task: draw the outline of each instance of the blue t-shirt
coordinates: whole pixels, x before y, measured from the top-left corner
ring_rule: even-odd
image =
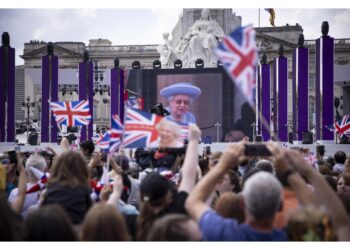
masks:
[[[257,231],[247,224],[238,224],[237,220],[231,219],[226,219],[222,217],[212,210],[207,210],[202,216],[200,220],[199,225],[203,235],[203,239],[206,241],[287,241],[287,236],[285,232],[281,230],[274,230],[270,233],[264,233]]]

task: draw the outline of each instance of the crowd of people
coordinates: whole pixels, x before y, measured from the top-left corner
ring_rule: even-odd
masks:
[[[268,142],[266,145],[272,156],[245,156],[246,140],[228,145],[224,152],[215,152],[205,151],[203,155],[198,155],[198,149],[202,131],[195,125],[190,125],[187,144],[181,148],[163,148],[161,143],[157,149],[151,150],[139,149],[127,155],[123,149],[111,155],[96,152],[94,143],[87,141],[82,142],[78,150],[71,150],[65,145],[66,139],[62,140],[63,153],[58,154],[52,149],[45,153],[16,154],[16,163],[11,160],[8,153],[4,152],[0,157],[0,241],[209,241],[350,241],[350,159],[345,152],[339,151],[332,157],[324,158],[320,155],[317,163],[313,167],[304,158],[301,150],[285,149],[275,142]]]

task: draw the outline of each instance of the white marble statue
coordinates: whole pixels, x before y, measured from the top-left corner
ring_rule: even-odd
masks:
[[[205,67],[211,67],[216,66],[217,60],[215,54],[214,49],[225,35],[224,32],[218,23],[214,20],[210,18],[210,13],[209,9],[203,9],[201,13],[201,18],[194,23],[187,33],[183,39],[179,41],[178,45],[176,46],[176,50],[179,55],[184,67],[195,67],[195,61],[200,58],[204,61]]]
[[[177,55],[173,47],[170,42],[169,37],[169,33],[163,33],[163,35],[164,43],[160,45],[159,46],[157,49],[160,54],[160,58],[161,64],[163,68],[172,68],[175,60],[177,59]]]

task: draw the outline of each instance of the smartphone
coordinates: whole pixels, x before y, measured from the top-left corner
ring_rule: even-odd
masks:
[[[7,152],[9,157],[10,163],[14,163],[17,164],[17,158],[16,151],[9,151]]]
[[[248,156],[271,156],[271,152],[268,149],[265,144],[261,144],[262,143],[258,144],[246,144],[245,147],[245,155]]]

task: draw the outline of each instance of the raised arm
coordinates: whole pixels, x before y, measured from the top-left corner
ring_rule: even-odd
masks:
[[[182,180],[178,189],[180,191],[185,191],[188,193],[190,193],[194,187],[197,173],[198,157],[198,143],[200,139],[201,135],[201,132],[197,125],[193,124],[189,124],[189,140],[185,156],[184,163],[182,167]]]
[[[122,194],[123,190],[123,184],[122,177],[119,175],[118,175],[114,178],[113,189],[112,193],[110,196],[107,202],[107,204],[114,205],[112,206],[117,206],[119,200]]]
[[[221,157],[217,165],[199,181],[187,199],[185,206],[187,211],[193,219],[194,219],[198,222],[203,214],[211,207],[204,202],[206,201],[215,187],[217,183],[232,166],[238,164],[238,159],[240,155],[244,152],[244,143],[237,143],[229,146],[225,151]]]
[[[299,173],[290,168],[285,155],[286,151],[279,146],[271,141],[267,143],[268,149],[275,158],[275,162],[276,174],[280,176],[284,176],[289,185],[296,195],[298,200],[301,205],[319,205],[318,201],[313,193],[302,178]]]
[[[19,172],[18,191],[17,197],[15,201],[11,204],[13,209],[19,214],[20,214],[25,200],[27,188],[27,178],[25,168],[23,164],[23,158],[18,152],[17,155],[17,169]]]
[[[324,178],[311,167],[297,152],[291,151],[286,151],[286,158],[292,165],[294,169],[298,171],[301,175],[305,176],[311,184],[315,187],[315,191],[319,200],[320,200],[323,205],[325,205],[331,217],[332,222],[335,227],[339,241],[350,241],[350,219],[346,212],[345,208],[336,194],[331,188]]]

